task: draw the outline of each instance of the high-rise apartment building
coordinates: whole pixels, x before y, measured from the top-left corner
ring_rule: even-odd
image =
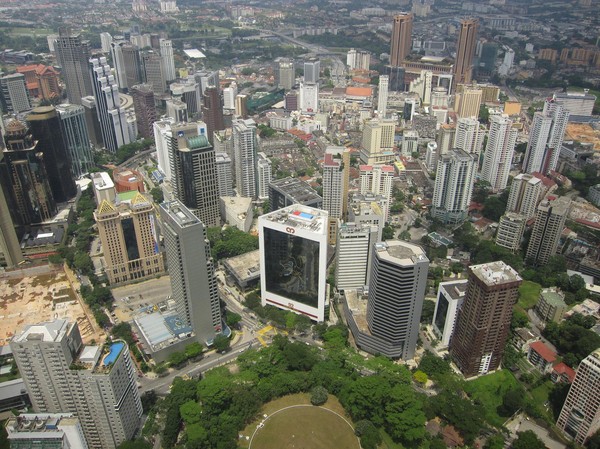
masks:
[[[265,200],[269,198],[269,185],[271,181],[272,177],[272,164],[269,158],[262,151],[257,154],[256,170],[257,180],[257,197],[261,200]]]
[[[172,295],[177,312],[186,325],[191,326],[196,336],[197,340],[203,344],[211,344],[217,334],[221,333],[223,329],[216,277],[209,244],[206,235],[206,228],[203,222],[179,201],[165,202],[160,205],[161,212],[162,228],[171,283]]]
[[[371,247],[377,242],[378,230],[377,226],[364,223],[343,223],[337,233],[336,249],[337,251],[336,257],[335,276],[336,287],[340,290],[357,289],[363,288],[367,282],[367,274],[370,269],[370,263]]]
[[[442,347],[448,347],[451,338],[456,326],[457,317],[466,293],[467,284],[468,280],[460,280],[456,281],[441,282],[439,285],[437,299],[432,322],[432,329],[434,333],[438,338]]]
[[[58,65],[61,67],[61,73],[66,85],[67,97],[70,103],[75,104],[81,104],[82,98],[93,94],[92,84],[89,72],[89,65],[90,53],[88,42],[82,40],[80,34],[72,34],[69,29],[61,28],[58,36],[55,42],[55,51]]]
[[[461,83],[467,83],[471,82],[473,69],[473,62],[477,40],[477,35],[479,24],[478,19],[470,18],[461,20],[456,52],[456,60],[453,67],[454,77],[453,87]]]
[[[142,412],[142,407],[136,383],[136,373],[126,342],[118,340],[99,346],[84,346],[77,323],[58,319],[54,321],[28,326],[11,340],[10,345],[31,400],[33,409],[37,413],[74,413],[79,420],[89,449],[114,449],[124,442],[133,438],[139,428]]]
[[[64,203],[76,196],[77,190],[71,168],[71,159],[66,140],[61,132],[61,121],[57,112],[53,106],[42,106],[34,109],[27,117],[27,119],[33,139],[37,140],[37,150],[43,154],[45,168],[49,183],[54,199],[58,203]]]
[[[323,166],[323,209],[327,211],[330,219],[345,220],[347,216],[350,160],[350,151],[345,147],[326,147]]]
[[[279,81],[278,86],[286,90],[291,90],[295,83],[295,75],[294,62],[289,60],[279,61]]]
[[[90,59],[90,73],[99,122],[105,148],[110,152],[115,153],[123,145],[131,143],[131,139],[127,125],[125,110],[121,107],[118,88],[117,84],[105,57]]]
[[[158,120],[158,116],[154,101],[154,93],[151,86],[147,84],[139,84],[133,86],[130,91],[133,99],[134,108],[137,119],[138,130],[141,136],[145,138],[151,138],[153,135],[153,123]]]
[[[597,349],[585,358],[580,364],[557,421],[557,426],[561,429],[578,444],[584,445],[590,437],[600,429],[600,349]]]
[[[233,144],[236,184],[236,189],[239,196],[253,198],[257,197],[257,178],[256,167],[258,147],[256,123],[249,118],[248,120],[234,120],[233,125]]]
[[[455,97],[454,109],[458,117],[469,117],[478,118],[482,101],[483,90],[478,87],[465,87],[462,92],[456,94]]]
[[[13,268],[23,261],[23,256],[10,211],[2,183],[0,183],[0,266],[4,267]],[[2,167],[1,163],[4,156],[0,151],[0,171]]]
[[[456,126],[453,124],[442,124],[437,132],[436,141],[438,149],[438,159],[442,154],[447,154],[450,150],[454,148],[455,143],[453,143],[455,139],[456,131]],[[483,130],[481,139],[476,139],[471,140],[467,138],[463,139],[471,148],[470,142],[474,143],[473,147],[477,149],[476,141],[481,140],[481,145],[483,142]],[[462,141],[462,137],[458,142],[458,143]],[[464,148],[460,148],[469,153]],[[481,148],[479,145],[479,152]]]
[[[224,111],[235,111],[235,99],[238,94],[237,82],[232,82],[229,87],[223,88],[223,107]]]
[[[0,105],[5,113],[16,114],[31,109],[31,105],[29,93],[25,81],[25,76],[21,73],[16,73],[0,77]]]
[[[412,37],[413,13],[402,13],[394,16],[391,39],[390,62],[391,66],[398,67],[410,53],[412,46]]]
[[[200,124],[196,123],[190,123],[171,126],[171,133],[168,143],[171,178],[171,184],[173,188],[173,193],[176,199],[195,213],[205,226],[218,226],[220,222],[218,187],[215,157],[215,152]]]
[[[485,129],[482,129],[478,120],[473,117],[462,117],[457,120],[455,128],[451,128],[454,132],[454,142],[451,149],[460,149],[468,153],[480,155],[485,135]],[[441,128],[440,134],[443,134],[447,128]],[[450,150],[450,148],[446,146],[447,150],[443,152],[445,153]],[[438,147],[440,146],[438,142]]]
[[[497,261],[484,264],[469,266],[468,271],[468,280],[467,291],[457,321],[455,330],[450,342],[450,354],[465,377],[482,375],[499,368],[507,339],[509,334],[513,307],[517,302],[519,293],[518,289],[523,280],[515,270],[501,261]]]
[[[362,165],[359,167],[360,171],[360,182],[359,193],[363,195],[367,194],[380,195],[387,200],[387,204],[384,210],[384,221],[387,222],[389,215],[389,210],[391,201],[393,182],[394,170],[392,166],[388,165],[376,165],[372,166],[368,165]]]
[[[519,250],[525,227],[528,218],[522,214],[511,212],[506,212],[500,219],[495,241],[497,245],[508,249],[513,252],[517,252]]]
[[[543,199],[537,209],[536,217],[534,227],[530,239],[526,254],[526,259],[530,264],[541,266],[547,264],[551,256],[556,254],[559,242],[571,204],[571,200],[567,197],[558,197]]]
[[[389,119],[373,119],[365,121],[363,129],[360,157],[361,161],[366,164],[375,164],[391,162],[395,159],[394,146],[394,142],[396,121]]]
[[[385,118],[387,111],[388,92],[389,76],[387,75],[382,75],[379,77],[378,94],[378,98],[377,109],[378,113],[381,118]]]
[[[225,128],[223,116],[223,110],[219,91],[217,87],[212,87],[212,86],[205,89],[204,94],[202,112],[203,121],[207,124],[207,136],[212,145],[214,137],[214,132],[223,130]]]
[[[542,112],[535,112],[530,131],[529,140],[523,164],[523,170],[528,173],[539,172],[545,175],[551,170],[555,170],[562,144],[569,116],[569,112],[565,109],[564,105],[550,98],[545,101],[544,107]]]
[[[5,132],[5,148],[0,159],[0,180],[8,203],[8,207],[12,214],[13,223],[17,226],[27,226],[48,220],[57,212],[56,203],[48,180],[43,153],[38,148],[38,143],[24,124],[17,120],[13,120],[6,125]]]
[[[542,192],[543,184],[541,179],[529,174],[519,174],[513,179],[510,190],[506,211],[518,213],[524,215],[526,219],[534,218]]]
[[[377,243],[372,246],[371,267],[367,308],[367,322],[372,338],[368,345],[360,345],[363,349],[393,358],[412,359],[416,349],[422,307],[426,289],[429,261],[422,248],[413,244],[396,240],[392,240],[384,243]]]
[[[216,160],[215,159],[217,173],[218,191],[218,197],[231,197],[235,196],[233,187],[232,161],[228,154],[224,152],[216,152],[215,156]]]
[[[350,70],[370,70],[370,64],[371,54],[367,51],[358,51],[352,48],[347,53],[346,63]]]
[[[152,202],[138,192],[132,199],[122,200],[114,204],[107,201],[100,203],[94,214],[94,218],[97,224],[106,263],[105,272],[110,284],[119,284],[131,281],[146,279],[162,274],[164,270],[163,257],[159,250],[158,239],[158,231],[155,224],[156,219]]]
[[[481,179],[489,182],[492,192],[498,192],[504,190],[507,185],[517,139],[518,135],[518,130],[514,128],[512,120],[503,115],[494,115],[490,117],[490,126],[488,139],[484,157],[481,175]]]
[[[89,135],[85,120],[85,114],[84,107],[79,105],[65,104],[61,104],[56,107],[60,120],[60,126],[61,132],[67,147],[71,163],[71,171],[74,177],[79,178],[88,173],[94,165],[93,153],[91,148]]]
[[[176,73],[174,59],[173,49],[172,45],[172,41],[168,39],[160,39],[159,43],[160,49],[160,54],[162,62],[166,83],[174,80],[177,78]]]
[[[315,321],[322,322],[326,319],[327,294],[326,290],[328,233],[328,212],[297,204],[291,206],[263,215],[258,218],[262,301],[263,306],[268,304],[286,310],[305,315]]]
[[[459,223],[465,220],[467,216],[470,203],[474,180],[477,169],[477,155],[467,153],[462,150],[453,150],[448,153],[442,155],[438,160],[431,213],[433,217],[445,223]]]

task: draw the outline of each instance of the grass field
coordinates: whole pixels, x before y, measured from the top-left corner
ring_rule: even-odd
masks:
[[[475,400],[481,403],[484,407],[486,411],[486,420],[495,426],[501,426],[506,419],[498,415],[497,408],[502,403],[502,399],[506,391],[517,386],[518,382],[509,370],[502,370],[481,377],[465,383],[465,391]]]
[[[264,421],[263,413],[272,417],[265,421],[265,426],[257,432],[252,444],[252,449],[275,448],[279,449],[298,448],[322,448],[335,447],[352,449],[359,448],[358,440],[354,435],[353,429],[344,420],[333,413],[326,411],[330,410],[342,416],[351,423],[350,419],[336,397],[330,395],[326,403],[321,408],[327,409],[319,412],[320,408],[312,406],[289,410],[304,410],[310,417],[300,425],[296,418],[288,414],[287,410],[278,414],[273,414],[284,408],[299,405],[310,405],[310,395],[301,393],[282,397],[264,405],[260,413],[260,418],[248,426],[240,433],[241,437],[239,443],[239,448],[249,448],[250,439],[260,422]],[[348,445],[338,445],[336,439],[333,443],[327,435],[320,435],[323,430],[326,434],[335,433],[335,438],[341,441],[348,441]],[[322,446],[308,439],[300,439],[301,435],[305,437],[314,437],[318,434],[319,441],[328,441],[327,445]],[[326,413],[329,417],[327,426],[323,426],[321,414]],[[268,441],[263,440],[262,436],[263,432],[267,436]],[[316,409],[311,419],[309,413]],[[291,440],[287,439],[292,435],[296,435]],[[309,433],[308,429],[315,432],[315,434]],[[283,419],[277,418],[281,415]]]
[[[31,37],[40,36],[47,36],[56,32],[50,29],[36,28],[10,27],[0,27],[0,33],[6,33],[13,37],[26,36],[33,36]]]
[[[533,307],[536,303],[539,297],[539,294],[541,290],[541,285],[534,282],[528,281],[524,281],[519,288],[519,295],[518,306],[524,310],[527,310]]]

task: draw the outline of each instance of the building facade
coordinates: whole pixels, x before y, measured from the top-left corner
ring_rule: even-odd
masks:
[[[271,181],[269,185],[269,203],[271,212],[296,204],[300,204],[319,209],[323,207],[323,198],[307,183],[297,178],[290,177]]]
[[[350,153],[348,149],[344,147],[326,147],[323,168],[323,209],[328,212],[330,219],[345,219],[347,215],[350,160]]]
[[[490,183],[492,192],[498,192],[504,190],[507,185],[510,172],[516,143],[518,135],[518,130],[513,127],[513,121],[506,116],[494,115],[490,117],[490,124],[489,135],[484,157],[481,175],[481,179]]]
[[[440,282],[438,289],[438,293],[432,323],[432,327],[433,331],[440,341],[442,347],[447,347],[454,332],[458,314],[466,294],[467,284],[467,280]]]
[[[233,124],[233,145],[235,169],[236,181],[236,190],[240,196],[255,198],[257,197],[257,159],[258,147],[256,123],[249,118],[248,120],[235,120]]]
[[[377,242],[378,228],[379,227],[365,223],[343,223],[337,233],[336,249],[337,249],[335,274],[336,286],[339,290],[360,289],[366,285],[370,264],[371,247]]]
[[[272,164],[269,158],[262,151],[257,154],[257,166],[256,170],[257,178],[257,198],[260,200],[265,200],[269,198],[269,185],[271,181],[272,177]]]
[[[60,28],[58,36],[54,44],[57,62],[61,69],[62,76],[66,85],[67,98],[71,104],[81,104],[81,98],[88,96],[93,95],[92,83],[89,73],[89,66],[90,52],[88,42],[82,40],[80,34],[73,34],[68,28]]]
[[[553,199],[545,199],[538,205],[535,222],[526,254],[526,260],[530,263],[539,266],[547,264],[551,256],[555,255],[564,226],[567,217],[570,209],[571,201],[568,197],[560,197]]]
[[[520,248],[521,241],[523,236],[527,219],[524,215],[512,212],[506,212],[500,219],[495,241],[497,245],[508,249],[513,252],[517,252]]]
[[[395,15],[392,27],[390,58],[390,65],[393,67],[399,67],[402,62],[410,54],[412,46],[412,37],[413,15],[412,13],[400,13],[402,14]]]
[[[139,134],[143,137],[148,139],[153,137],[153,123],[158,120],[158,116],[155,105],[154,98],[154,93],[151,86],[147,84],[138,84],[132,86],[130,91],[133,99],[134,108],[137,119],[137,123]]]
[[[61,104],[56,107],[60,120],[60,128],[69,153],[71,164],[71,171],[74,177],[78,178],[88,173],[94,165],[93,153],[85,120],[85,111],[83,107],[79,105]]]
[[[24,74],[18,73],[12,74],[0,77],[0,105],[5,113],[16,114],[31,109],[31,105],[29,92],[27,89]]]
[[[477,35],[479,24],[477,19],[471,18],[461,20],[457,44],[456,59],[453,69],[454,75],[454,86],[460,83],[467,83],[471,82],[473,69],[473,61],[475,54],[475,49],[477,41]]]
[[[530,174],[519,174],[513,179],[510,190],[506,211],[522,214],[528,219],[534,217],[541,198],[543,185],[542,180]]]

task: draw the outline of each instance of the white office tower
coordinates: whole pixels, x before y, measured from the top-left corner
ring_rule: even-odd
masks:
[[[555,170],[562,144],[569,116],[569,112],[565,109],[563,105],[550,98],[545,101],[543,112],[535,112],[530,131],[529,140],[523,164],[523,170],[528,173],[540,172],[545,175],[551,170]]]
[[[96,346],[84,346],[77,323],[59,319],[53,321],[26,326],[24,330],[13,338],[10,344],[17,365],[25,383],[35,413],[74,413],[79,420],[89,449],[114,449],[124,442],[133,438],[139,427],[142,414],[142,407],[136,383],[135,369],[126,343],[119,340]]]
[[[11,448],[31,448],[40,446],[45,448],[54,449],[69,449],[73,448],[88,449],[79,420],[73,413],[51,413],[45,414],[25,413],[18,416],[13,416],[7,420],[5,429],[7,433],[7,438]]]
[[[221,152],[216,152],[215,156],[216,162],[218,189],[218,197],[231,197],[235,196],[233,185],[232,162],[227,153]]]
[[[529,174],[519,174],[514,178],[510,188],[506,211],[521,214],[525,216],[527,220],[535,216],[536,210],[542,194],[543,186],[541,179]]]
[[[176,0],[160,0],[160,11],[164,13],[168,13],[177,12],[178,8],[176,4]]]
[[[445,223],[456,224],[464,221],[467,217],[474,182],[477,169],[477,155],[467,153],[463,150],[453,150],[448,153],[441,156],[438,160],[431,213],[433,217]]]
[[[104,33],[100,33],[101,46],[103,54],[104,53],[109,53],[111,50],[111,44],[113,40],[111,34],[107,32],[102,32]]]
[[[110,44],[110,51],[115,71],[115,76],[119,89],[123,90],[128,88],[126,68],[125,67],[125,62],[122,49],[122,46],[128,44],[128,42],[123,40],[113,40]]]
[[[527,219],[524,215],[512,212],[506,212],[500,219],[495,241],[497,245],[508,249],[513,252],[515,252],[519,250]]]
[[[388,165],[374,165],[376,166],[360,165],[360,185],[359,194],[364,195],[371,194],[376,195],[380,195],[388,202],[384,211],[384,222],[388,222],[389,210],[391,199],[393,183],[394,170],[392,166]]]
[[[316,59],[312,59],[304,63],[304,84],[318,84],[320,75],[320,61]]]
[[[269,198],[269,184],[272,178],[272,164],[269,158],[262,151],[257,154],[257,197],[261,200],[265,200]]]
[[[186,104],[189,117],[195,117],[201,109],[201,101],[200,84],[195,81],[193,77],[189,77],[182,83],[173,83],[168,86],[174,99],[183,101]]]
[[[295,84],[295,76],[294,61],[285,60],[280,62],[279,63],[279,82],[278,86],[286,90],[291,90]]]
[[[391,358],[413,359],[418,338],[420,317],[427,284],[429,261],[421,247],[402,241],[392,240],[384,243],[376,243],[372,248],[371,265],[367,310],[367,324],[371,335],[369,341],[357,342],[361,348],[373,353],[378,353]]]
[[[223,109],[227,111],[235,111],[235,99],[238,94],[237,84],[234,82],[232,82],[229,87],[223,88],[223,98],[224,104]]]
[[[188,122],[188,111],[187,104],[182,101],[175,99],[169,99],[165,101],[166,111],[166,115],[171,118],[177,123],[183,123]]]
[[[507,76],[510,72],[513,66],[515,54],[514,50],[506,46],[503,46],[505,52],[502,64],[500,66],[498,69],[498,74],[503,77]]]
[[[236,119],[232,123],[233,137],[233,146],[236,183],[236,189],[239,196],[253,198],[257,198],[257,180],[256,165],[258,149],[258,145],[256,123],[251,119],[244,120]]]
[[[414,152],[418,153],[419,134],[417,130],[407,129],[403,133],[401,152],[402,156],[411,159]]]
[[[395,160],[394,143],[396,121],[389,119],[371,119],[364,122],[360,157],[361,161],[366,164],[374,164],[390,162]]]
[[[423,105],[430,105],[431,103],[432,82],[433,78],[433,73],[430,71],[422,70],[419,77],[409,83],[409,92],[418,94],[420,98]]]
[[[163,117],[161,120],[153,123],[153,129],[157,156],[158,168],[164,175],[166,180],[171,181],[171,173],[169,155],[169,141],[171,137],[171,127],[175,124],[175,120],[170,117]]]
[[[222,332],[222,323],[217,282],[210,247],[206,235],[206,226],[191,211],[178,201],[161,203],[160,207],[165,249],[171,282],[172,298],[175,302],[175,307],[181,320],[188,326],[192,328],[197,340],[204,345],[211,345],[216,335]]]
[[[299,314],[305,315],[315,321],[321,322],[325,320],[325,311],[328,306],[326,276],[327,278],[328,215],[325,211],[298,204],[295,204],[258,217],[260,260],[260,270],[262,305],[270,305]]]
[[[319,93],[319,84],[310,84],[305,82],[300,84],[299,97],[299,107],[302,112],[309,113],[317,113],[319,110],[319,103],[318,99]]]
[[[454,141],[451,149],[461,149],[468,153],[472,153],[478,156],[481,152],[485,135],[485,129],[482,129],[478,120],[473,117],[462,117],[457,120],[454,130]],[[447,132],[448,127],[442,129],[442,133]]]
[[[159,42],[160,50],[160,54],[164,72],[166,82],[174,81],[177,78],[175,68],[173,49],[172,45],[172,41],[168,39],[160,39]]]
[[[12,74],[0,77],[0,111],[2,110],[7,113],[13,114],[17,114],[23,111],[30,110],[31,106],[29,92],[27,88],[24,74],[19,73]]]
[[[328,146],[325,151],[323,167],[323,207],[328,213],[330,219],[336,219],[340,220],[346,218],[348,205],[349,171],[350,167],[350,152],[346,147]]]
[[[494,115],[490,117],[490,127],[488,140],[484,156],[481,178],[490,183],[492,192],[498,192],[504,190],[507,184],[518,134],[518,130],[512,127],[513,123],[506,115]]]
[[[432,328],[434,333],[439,340],[441,348],[447,348],[455,328],[457,317],[466,293],[468,280],[441,282],[439,285],[437,299],[432,322]]]
[[[368,276],[370,255],[372,245],[377,242],[378,231],[378,227],[374,225],[351,223],[343,223],[338,230],[337,235],[336,250],[337,248],[335,273],[336,287],[340,290],[361,289],[366,285]]]
[[[388,91],[389,79],[389,75],[381,75],[379,79],[378,92],[378,101],[377,108],[379,117],[385,118],[387,111]]]
[[[97,113],[105,148],[110,152],[115,153],[123,145],[131,143],[126,119],[125,110],[121,108],[118,88],[117,84],[105,57],[90,59],[90,70],[94,97],[97,109]]]
[[[426,164],[427,168],[431,171],[435,171],[438,156],[437,151],[437,143],[433,141],[427,143],[426,158]]]
[[[581,362],[578,368],[574,379],[564,403],[556,425],[578,444],[584,445],[590,437],[600,429],[600,349],[596,349]]]

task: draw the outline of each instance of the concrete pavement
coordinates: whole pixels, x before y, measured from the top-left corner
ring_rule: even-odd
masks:
[[[523,432],[529,430],[533,431],[544,443],[548,449],[565,449],[566,445],[561,442],[557,441],[551,437],[549,431],[535,423],[531,418],[527,418],[524,414],[520,414],[506,424],[506,428],[511,432],[511,438],[517,438],[517,432]]]

